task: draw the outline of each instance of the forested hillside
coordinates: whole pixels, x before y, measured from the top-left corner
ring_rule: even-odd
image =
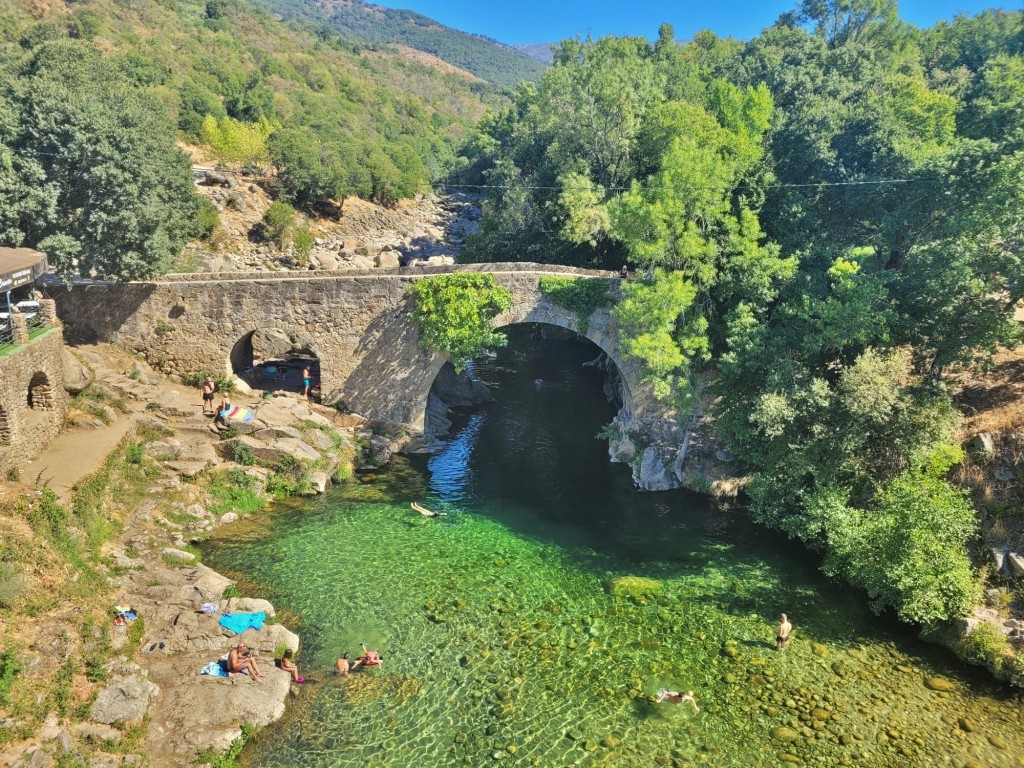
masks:
[[[308,209],[353,195],[384,204],[416,194],[447,173],[461,143],[498,89],[383,51],[372,51],[319,27],[316,33],[275,20],[267,11],[244,0],[182,2],[86,0],[73,6],[44,6],[8,0],[0,5],[2,89],[0,93],[0,151],[7,160],[0,169],[0,232],[5,245],[45,246],[53,262],[65,273],[77,271],[124,279],[146,276],[172,264],[184,242],[214,230],[217,214],[194,195],[187,159],[173,148],[176,140],[203,144],[224,163],[274,169],[272,187],[283,200]]]
[[[470,151],[467,182],[491,184],[489,211],[470,250],[478,260],[516,258],[616,267],[628,260],[640,277],[625,283],[617,312],[628,349],[657,391],[683,418],[694,403],[693,372],[715,373],[717,434],[754,474],[749,494],[755,516],[822,551],[825,571],[865,588],[877,608],[892,607],[902,619],[927,625],[969,612],[979,590],[966,547],[977,530],[970,501],[946,479],[963,454],[952,438],[957,416],[944,382],[945,372],[983,360],[1001,345],[1020,342],[1013,312],[1024,292],[1024,13],[989,12],[920,31],[898,20],[893,0],[807,1],[749,42],[723,40],[706,31],[680,47],[666,25],[656,45],[639,38],[563,42],[539,86],[520,87],[510,108],[485,119]]]
[[[489,82],[510,85],[538,78],[543,69],[543,62],[496,41],[450,28],[415,12],[378,6],[359,0],[261,0],[272,10],[307,23],[324,24],[347,39],[379,45],[402,44],[430,53]]]

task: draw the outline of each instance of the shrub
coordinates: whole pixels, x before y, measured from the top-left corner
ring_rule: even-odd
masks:
[[[236,384],[232,375],[222,372],[218,373],[206,371],[201,371],[197,372],[187,372],[181,374],[181,380],[184,385],[197,388],[201,388],[204,382],[207,377],[213,379],[215,387],[215,392],[226,395],[232,394],[236,392]]]
[[[961,639],[959,646],[959,653],[965,659],[973,663],[989,665],[997,670],[1003,665],[1009,650],[1009,644],[1005,635],[996,627],[988,623],[981,623],[971,632]]]
[[[310,254],[315,241],[312,233],[307,223],[305,222],[295,228],[292,238],[292,242],[295,252],[296,259],[300,264],[305,265],[309,263]]]
[[[265,239],[283,249],[290,241],[297,222],[297,213],[293,207],[281,201],[276,201],[270,205],[262,220]]]
[[[589,318],[595,310],[610,303],[608,293],[609,285],[605,280],[551,276],[541,276],[539,283],[541,291],[558,304],[576,314],[578,318],[577,331],[582,335],[587,334]]]
[[[409,287],[408,293],[413,299],[413,319],[428,351],[449,355],[457,371],[463,371],[468,361],[490,347],[504,346],[508,341],[504,334],[492,328],[491,321],[511,306],[511,293],[497,284],[493,275],[460,272],[451,274],[421,279]]]
[[[17,658],[17,654],[13,648],[8,647],[0,651],[0,704],[8,705],[10,692],[17,677],[23,669],[22,665]]]
[[[247,466],[256,464],[257,460],[255,455],[249,447],[236,439],[232,439],[225,444],[224,453],[226,458],[238,464]]]

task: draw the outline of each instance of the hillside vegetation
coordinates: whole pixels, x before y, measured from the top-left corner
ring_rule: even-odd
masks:
[[[274,19],[269,12],[244,0],[181,2],[87,0],[69,7],[6,1],[0,6],[2,91],[0,95],[0,149],[7,160],[0,172],[0,237],[5,245],[43,246],[63,273],[79,272],[123,279],[142,277],[171,266],[185,241],[216,229],[217,213],[194,195],[188,161],[172,148],[177,139],[206,145],[224,163],[273,171],[272,190],[294,206],[331,212],[331,203],[354,195],[386,205],[423,191],[448,172],[467,133],[498,89],[403,58],[399,52],[369,51],[320,27],[315,33]]]
[[[545,65],[527,54],[488,38],[453,29],[413,11],[381,7],[359,0],[260,0],[270,9],[306,23],[325,24],[333,31],[350,40],[377,45],[403,44],[434,55],[491,83],[515,85],[525,80],[537,80]]]
[[[749,492],[754,516],[822,551],[824,571],[866,589],[874,606],[926,626],[969,613],[979,594],[968,550],[977,533],[972,507],[948,474],[964,457],[953,436],[958,417],[943,377],[951,370],[985,361],[1000,347],[1021,341],[1012,313],[1024,292],[1024,14],[993,11],[920,30],[898,21],[895,0],[806,1],[749,42],[725,40],[705,31],[681,47],[666,24],[654,46],[639,37],[563,42],[539,85],[518,88],[509,108],[485,118],[468,154],[467,182],[494,185],[481,231],[464,250],[478,260],[499,260],[510,251],[530,260],[617,267],[628,260],[644,278],[625,283],[617,311],[627,350],[660,396],[684,419],[694,404],[694,371],[715,374],[717,435],[754,475]]]

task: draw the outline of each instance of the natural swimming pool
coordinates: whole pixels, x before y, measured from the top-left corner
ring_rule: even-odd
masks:
[[[636,493],[627,468],[607,463],[606,444],[593,436],[613,416],[596,371],[580,367],[595,351],[582,345],[542,339],[528,329],[514,329],[509,347],[478,370],[498,399],[467,416],[442,455],[404,461],[314,502],[291,503],[222,530],[206,549],[207,563],[248,583],[299,618],[303,670],[314,684],[298,686],[287,716],[248,747],[242,761],[249,766],[641,766],[662,765],[761,766],[793,760],[805,765],[1012,765],[1024,760],[1019,696],[892,623],[869,614],[864,595],[828,582],[818,573],[816,555],[752,524],[741,512],[717,509],[702,497],[684,492]],[[362,640],[385,656],[384,669],[341,680],[325,673],[342,651],[357,651]],[[656,579],[661,591],[636,598],[609,594],[610,580],[623,575]],[[661,687],[695,691],[701,712],[649,700]],[[778,654],[772,642],[780,611],[788,612],[796,628],[790,650]],[[408,508],[412,500],[449,513],[445,518],[423,519]],[[933,675],[954,683],[955,690],[940,693],[923,685]]]

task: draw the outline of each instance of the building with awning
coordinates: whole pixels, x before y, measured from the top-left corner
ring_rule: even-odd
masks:
[[[47,256],[41,252],[27,248],[0,247],[0,293],[7,293],[16,288],[31,284],[39,277],[48,271]]]

